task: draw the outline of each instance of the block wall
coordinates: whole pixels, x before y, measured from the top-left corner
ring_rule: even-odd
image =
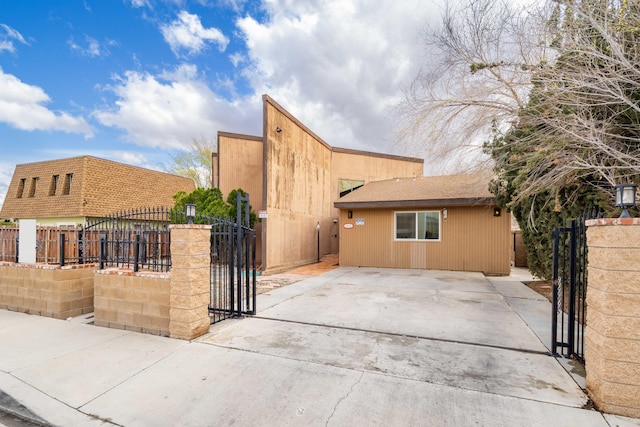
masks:
[[[210,249],[211,225],[171,225],[171,237],[172,265],[170,289],[170,337],[174,338],[190,340],[205,334],[209,331],[210,321],[208,307],[210,299]]]
[[[18,264],[2,262],[0,266],[0,309],[4,309],[62,319],[73,317],[92,312],[94,308],[94,298],[93,273],[95,266],[91,264],[66,266],[63,267],[43,264]]]
[[[585,332],[586,387],[589,395],[599,409],[605,412],[631,417],[640,418],[640,262],[640,219],[600,219],[587,221],[588,262],[587,325]]]
[[[94,325],[164,336],[169,336],[169,308],[170,274],[149,272],[137,273],[115,269],[97,270],[94,278],[95,296]]]

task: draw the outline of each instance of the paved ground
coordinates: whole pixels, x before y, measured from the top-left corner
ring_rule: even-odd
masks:
[[[489,426],[614,426],[640,426],[640,420],[609,416],[583,408],[588,402],[583,391],[557,360],[546,355],[551,304],[521,283],[520,270],[508,278],[487,278],[477,273],[359,268],[335,268],[321,275],[310,275],[304,280],[266,292],[258,297],[258,316],[214,324],[209,334],[192,343],[0,310],[0,391],[0,406],[53,425],[67,426],[102,425],[145,426],[282,425]]]

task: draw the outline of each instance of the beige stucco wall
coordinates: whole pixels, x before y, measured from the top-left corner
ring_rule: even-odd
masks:
[[[54,217],[52,218],[36,218],[36,224],[39,226],[53,226],[57,227],[60,226],[85,225],[85,217]]]
[[[388,210],[390,209],[352,209],[352,219],[347,218],[349,209],[340,210],[340,266],[359,266],[450,270],[461,271],[476,271],[492,274],[506,275],[510,273],[510,218],[504,211],[500,217],[493,217],[493,206],[478,206],[476,207],[447,207],[447,218],[443,220],[442,211],[443,207],[437,207]],[[394,211],[439,210],[441,217],[441,237],[439,241],[395,241],[394,236]],[[355,225],[357,219],[363,220],[365,225]],[[344,228],[344,224],[353,224],[353,228]]]
[[[600,219],[587,221],[588,265],[587,314],[587,324],[585,332],[585,350],[586,386],[590,397],[601,411],[625,416],[640,418],[640,266],[638,262],[640,258],[640,219],[629,218],[627,219]]]

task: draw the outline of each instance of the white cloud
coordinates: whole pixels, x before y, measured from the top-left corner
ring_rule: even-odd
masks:
[[[241,53],[237,52],[230,55],[229,54],[229,58],[234,67],[238,67],[238,65],[242,63],[246,60],[245,56]]]
[[[4,73],[0,67],[0,122],[6,123],[15,128],[30,131],[38,130],[51,131],[61,131],[82,134],[86,137],[92,137],[94,130],[82,117],[77,117],[64,112],[50,110],[43,105],[51,101],[48,95],[40,87],[26,84],[13,75]]]
[[[2,205],[7,193],[8,188],[16,165],[5,162],[0,161],[0,207]]]
[[[132,7],[137,8],[146,7],[151,8],[151,6],[148,0],[131,0],[131,3]]]
[[[328,0],[316,6],[291,0],[264,0],[269,19],[262,23],[249,16],[239,19],[237,23],[245,38],[251,65],[243,71],[257,93],[265,92],[271,95],[331,145],[388,152],[392,135],[393,118],[389,107],[400,99],[424,58],[421,33],[431,16],[437,16],[439,11],[433,3],[420,0],[406,0],[399,2],[360,0]]]
[[[108,47],[116,44],[116,42],[108,39],[103,45],[97,40],[89,36],[85,35],[84,40],[85,38],[84,45],[81,45],[75,42],[74,38],[70,38],[67,43],[72,50],[80,53],[83,55],[93,57],[104,56],[108,56],[110,53]]]
[[[12,52],[16,52],[15,51],[14,41],[24,44],[28,44],[22,35],[16,30],[12,28],[5,24],[0,24],[0,29],[4,30],[0,32],[0,53],[4,50]]]
[[[173,70],[154,75],[130,71],[123,76],[116,77],[116,84],[108,88],[116,95],[115,107],[94,111],[93,115],[102,125],[120,128],[126,131],[126,139],[139,145],[163,148],[184,148],[194,139],[214,139],[218,130],[261,133],[261,108],[260,99],[237,100],[232,104],[216,95],[202,79],[194,65],[183,65]]]
[[[174,54],[179,55],[181,51],[186,50],[188,54],[196,54],[202,51],[206,46],[206,42],[213,42],[217,44],[220,51],[224,51],[230,40],[217,28],[204,28],[198,16],[189,13],[185,11],[181,11],[177,19],[168,24],[161,25],[160,30],[165,40],[169,45]]]

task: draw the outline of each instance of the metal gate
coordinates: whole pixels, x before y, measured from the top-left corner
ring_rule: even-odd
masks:
[[[594,209],[586,211],[576,219],[565,221],[564,227],[556,227],[552,233],[553,243],[553,284],[552,335],[551,354],[557,357],[562,356],[576,359],[584,364],[584,330],[586,322],[587,256],[586,227],[584,221],[602,216],[600,211]]]
[[[231,317],[241,317],[246,314],[254,315],[256,311],[256,273],[255,256],[256,232],[250,228],[248,195],[242,196],[238,191],[237,198],[237,219],[236,223],[224,221],[212,224],[210,246],[210,294],[209,313],[212,324]]]

